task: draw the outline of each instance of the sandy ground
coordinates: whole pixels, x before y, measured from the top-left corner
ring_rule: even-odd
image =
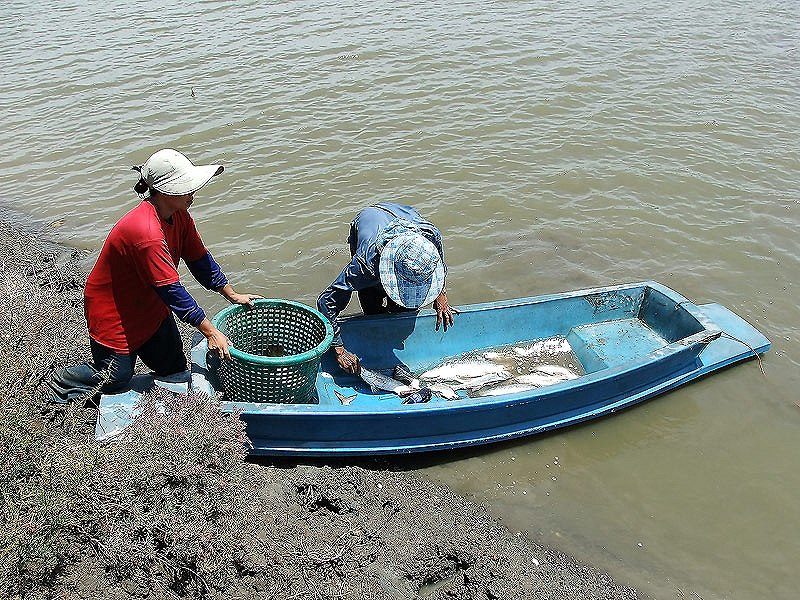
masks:
[[[459,496],[444,486],[419,478],[382,460],[374,465],[330,464],[289,464],[261,459],[248,465],[249,495],[264,521],[255,524],[261,543],[252,549],[269,569],[260,573],[244,573],[229,587],[209,596],[233,598],[442,599],[548,598],[628,599],[641,597],[633,590],[615,582],[608,575],[557,551],[537,545],[523,534],[509,531],[483,507]],[[49,369],[87,355],[88,343],[82,316],[81,286],[87,256],[45,241],[52,231],[0,213],[0,252],[4,258],[3,279],[5,294],[14,288],[14,279],[36,277],[42,287],[57,279],[62,287],[58,294],[66,320],[56,334],[68,339],[48,346],[55,355],[44,363]],[[110,580],[88,552],[60,576],[51,589],[52,597],[93,598],[163,597],[164,591],[130,586]],[[60,278],[48,277],[47,269],[60,269]],[[41,305],[30,301],[27,310],[41,310]],[[89,410],[86,429],[91,431],[93,414]],[[26,310],[26,299],[21,299],[15,310]],[[64,284],[64,271],[76,274]],[[14,264],[15,257],[29,264]]]

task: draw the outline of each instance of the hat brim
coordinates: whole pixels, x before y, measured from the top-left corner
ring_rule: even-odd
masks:
[[[394,238],[382,249],[379,266],[379,277],[388,297],[400,306],[411,309],[417,309],[433,302],[440,293],[444,286],[445,276],[445,266],[434,244],[419,234],[415,233],[405,233]],[[397,253],[401,246],[410,242],[427,245],[430,252],[438,257],[438,262],[430,278],[423,282],[412,282],[398,278],[394,265]]]
[[[201,189],[214,177],[220,174],[224,171],[224,167],[220,165],[193,165],[192,167],[183,171],[176,176],[153,186],[159,192],[170,195],[184,195],[193,193]]]

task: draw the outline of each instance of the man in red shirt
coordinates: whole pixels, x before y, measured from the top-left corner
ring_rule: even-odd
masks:
[[[69,367],[56,372],[49,382],[54,402],[65,402],[81,397],[87,398],[100,392],[115,393],[122,391],[130,384],[137,356],[159,376],[186,371],[186,358],[173,314],[199,329],[207,337],[209,349],[223,358],[229,358],[229,339],[214,327],[203,311],[180,282],[177,266],[182,258],[194,276],[204,287],[217,291],[232,303],[252,306],[257,295],[237,293],[204,245],[188,212],[195,193],[224,170],[220,165],[195,166],[181,153],[171,149],[155,152],[141,167],[133,167],[141,176],[134,189],[144,200],[113,227],[87,280],[84,296],[93,363]]]

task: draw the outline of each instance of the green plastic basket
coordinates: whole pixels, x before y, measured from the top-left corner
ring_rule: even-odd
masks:
[[[315,403],[315,383],[321,357],[329,348],[333,338],[333,328],[318,310],[296,302],[276,299],[258,299],[252,308],[240,305],[233,305],[223,310],[214,317],[213,324],[232,341],[231,359],[219,361],[216,378],[223,388],[226,400],[243,402],[294,403]]]

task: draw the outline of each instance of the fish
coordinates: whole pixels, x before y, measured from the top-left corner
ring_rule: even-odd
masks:
[[[537,367],[532,373],[525,375],[520,375],[515,377],[505,385],[495,387],[485,390],[480,393],[481,396],[493,396],[521,392],[547,386],[578,377],[578,375],[568,369],[555,365],[542,365]]]
[[[453,390],[462,389],[468,389],[472,390],[489,385],[505,381],[511,378],[511,374],[507,371],[504,371],[496,373],[488,373],[479,377],[470,378],[459,380],[457,385],[453,386]]]
[[[360,377],[370,386],[373,391],[378,391],[380,390],[392,392],[399,396],[405,396],[413,393],[418,390],[409,385],[406,385],[380,372],[370,370],[362,366],[359,371]]]
[[[403,363],[396,365],[392,373],[392,378],[415,389],[419,389],[422,387],[419,380],[414,373],[411,372]]]
[[[503,366],[486,361],[474,360],[468,361],[461,361],[449,363],[427,371],[420,376],[420,379],[425,381],[436,380],[456,381],[463,382],[477,378],[489,374],[508,374],[508,371]]]
[[[347,406],[356,398],[357,394],[349,395],[351,396],[346,396],[338,391],[339,390],[334,390],[335,395],[342,405]]]
[[[401,382],[409,385],[413,385],[413,382],[417,380],[415,374],[410,371],[404,364],[400,363],[395,366],[392,375],[393,378]]]
[[[447,400],[454,400],[459,398],[459,396],[455,390],[451,387],[445,384],[439,383],[431,384],[428,387],[434,394]]]
[[[573,350],[565,338],[556,337],[542,340],[535,342],[530,346],[525,347],[519,346],[513,348],[513,352],[519,357],[528,357],[534,355],[561,353],[571,352]]]
[[[536,346],[531,346],[526,348],[520,347],[514,347],[513,349],[515,354],[520,357],[525,357],[530,356],[536,352]]]
[[[478,360],[472,360],[449,363],[425,372],[419,378],[437,394],[449,400],[459,399],[456,389],[473,390],[509,379],[512,375],[504,366]]]
[[[416,389],[421,389],[420,381],[413,372],[411,372],[404,364],[398,364],[393,371],[393,378]],[[448,400],[454,400],[459,398],[457,392],[450,386],[443,383],[432,383],[426,387],[435,395]]]
[[[545,364],[543,365],[537,365],[534,370],[550,375],[560,377],[564,380],[574,379],[578,377],[578,375],[569,369],[558,365]]]
[[[531,374],[516,376],[511,383],[530,385],[537,387],[542,387],[577,378],[578,375],[566,368],[555,365],[542,365],[535,367]]]
[[[515,384],[529,385],[533,388],[542,387],[565,381],[565,379],[559,376],[542,373],[534,373],[526,375],[522,375],[514,378],[510,383]]]

